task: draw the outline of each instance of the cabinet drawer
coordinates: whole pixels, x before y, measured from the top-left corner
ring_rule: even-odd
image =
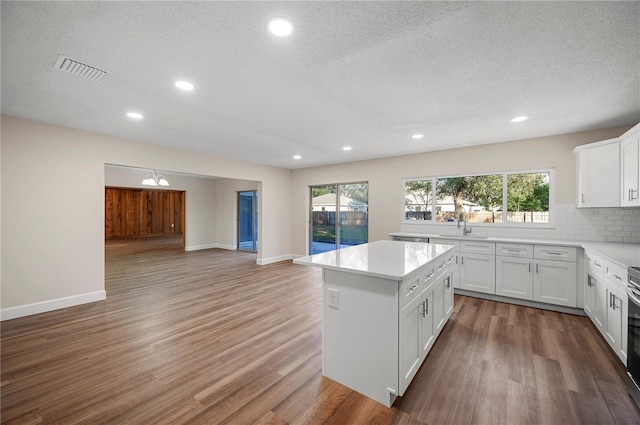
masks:
[[[495,243],[491,242],[462,241],[460,243],[460,252],[469,253],[473,253],[488,254],[495,255]]]
[[[496,255],[503,256],[515,257],[524,258],[533,258],[533,245],[522,244],[502,243],[496,243]]]
[[[585,250],[584,258],[585,262],[585,267],[593,274],[603,276],[604,274],[604,262],[603,257],[591,251]]]
[[[401,287],[401,295],[400,308],[404,307],[413,301],[421,292],[422,288],[424,288],[423,281],[423,276],[419,275],[411,279],[403,281]]]
[[[605,278],[610,282],[614,284],[622,290],[626,292],[626,287],[627,269],[615,263],[605,259],[604,262],[604,266]]]
[[[577,248],[574,247],[558,246],[534,245],[534,257],[540,259],[545,259],[563,261],[568,261],[575,262],[577,258]]]

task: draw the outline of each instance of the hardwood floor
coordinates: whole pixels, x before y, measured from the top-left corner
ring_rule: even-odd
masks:
[[[390,409],[321,376],[321,270],[284,262],[257,267],[254,253],[217,250],[184,252],[174,238],[152,238],[143,240],[119,240],[106,243],[106,301],[3,322],[1,326],[1,420],[3,424],[417,424],[640,424],[640,414],[626,393],[623,379],[625,370],[587,318],[458,296],[452,316],[405,396]]]

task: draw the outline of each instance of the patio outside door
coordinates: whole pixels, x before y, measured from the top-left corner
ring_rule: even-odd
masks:
[[[257,191],[242,191],[238,193],[238,249],[243,250],[257,252],[258,238],[258,204]]]
[[[368,243],[368,182],[315,186],[310,187],[311,206],[310,215],[310,255],[360,244]]]

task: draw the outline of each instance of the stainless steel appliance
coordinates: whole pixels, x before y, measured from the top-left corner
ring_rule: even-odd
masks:
[[[627,369],[628,380],[627,383],[628,391],[635,403],[640,409],[640,267],[628,267],[628,284],[627,288],[628,298],[628,336]]]

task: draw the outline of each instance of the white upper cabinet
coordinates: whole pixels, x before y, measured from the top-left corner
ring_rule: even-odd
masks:
[[[615,207],[620,206],[620,146],[617,138],[591,145],[579,146],[576,150],[578,157],[578,182],[577,207]]]
[[[621,206],[640,206],[640,174],[639,170],[640,166],[640,123],[621,136],[620,141],[621,184]]]

